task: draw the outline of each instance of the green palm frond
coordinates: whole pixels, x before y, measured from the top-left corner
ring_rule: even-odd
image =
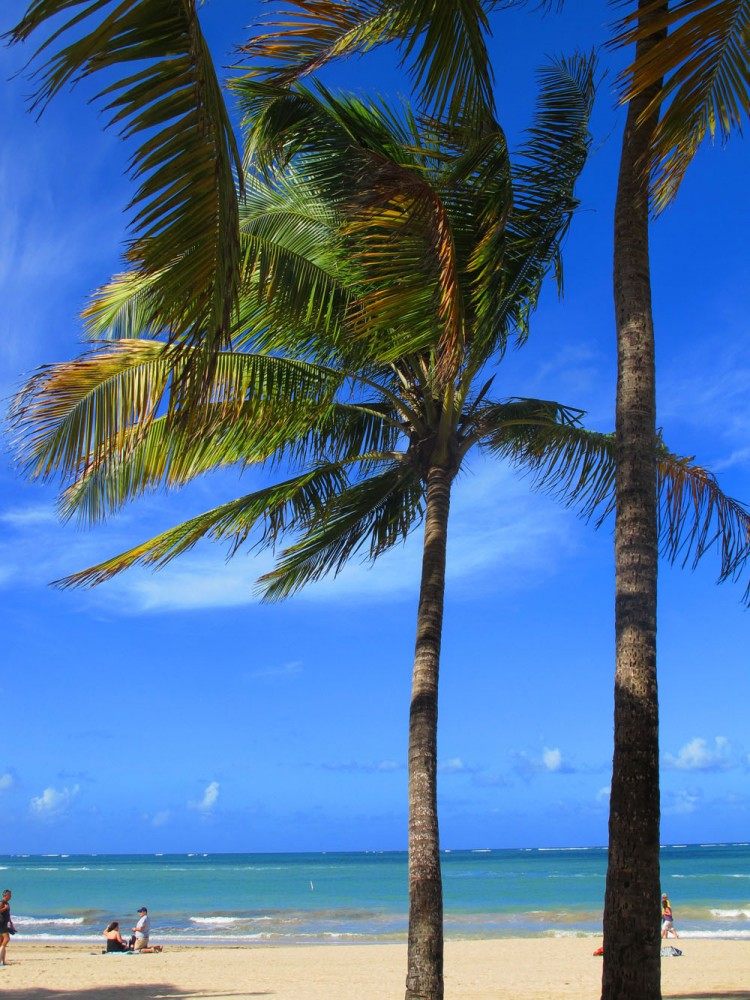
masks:
[[[278,566],[259,580],[264,599],[269,601],[283,599],[310,583],[330,573],[337,574],[348,560],[366,547],[368,559],[373,560],[398,542],[404,540],[411,529],[422,517],[423,486],[415,471],[407,465],[394,464],[382,471],[340,492],[311,523],[300,541],[281,553]]]
[[[658,528],[661,554],[670,561],[694,568],[709,552],[718,551],[720,561],[719,582],[739,579],[750,561],[750,512],[746,505],[729,497],[721,490],[714,475],[688,458],[674,455],[657,439],[655,450],[657,468]],[[487,447],[531,472],[535,486],[576,508],[587,519],[595,515],[598,528],[615,509],[615,435],[592,432],[574,424],[556,425],[554,421],[546,427],[543,420],[536,424],[513,426],[487,438]],[[750,603],[750,583],[743,594],[744,603]]]
[[[257,547],[272,547],[280,535],[290,528],[304,526],[316,512],[322,511],[332,498],[345,488],[346,474],[336,465],[312,469],[298,476],[239,498],[189,520],[115,557],[54,582],[60,588],[96,586],[132,566],[141,565],[161,568],[205,538],[216,541],[230,540],[230,556],[246,543],[251,533],[260,523],[262,530],[253,545]]]
[[[64,482],[100,470],[112,473],[133,449],[153,447],[162,431],[156,430],[148,437],[149,425],[169,408],[169,394],[174,391],[175,365],[191,364],[182,348],[175,363],[175,346],[159,341],[127,340],[108,344],[73,361],[40,369],[14,401],[10,418],[17,431],[15,448],[30,477],[49,479],[58,474]],[[246,461],[260,461],[301,433],[305,433],[331,402],[343,376],[336,370],[298,360],[259,354],[224,352],[217,356],[206,403],[197,418],[203,436],[209,443],[242,431]],[[173,449],[185,448],[192,455],[191,437],[195,435],[195,424],[171,419],[167,422]]]
[[[272,15],[269,26],[278,30],[260,34],[245,48],[250,57],[268,60],[263,76],[272,82],[288,84],[319,69],[333,59],[365,52],[377,45],[391,41],[397,42],[426,103],[437,116],[463,117],[479,108],[493,109],[493,78],[486,47],[488,25],[485,8],[493,6],[477,0],[353,0],[337,3],[330,0],[287,0],[283,14]]]
[[[153,311],[152,304],[153,289],[160,281],[161,273],[146,275],[132,271],[115,275],[107,284],[96,290],[82,315],[85,322],[86,339],[93,341],[116,340],[135,338],[156,338],[162,327]]]
[[[560,247],[578,203],[574,193],[575,185],[585,164],[590,144],[589,123],[595,92],[596,58],[580,56],[555,60],[539,71],[540,90],[533,125],[527,130],[528,140],[514,160],[513,177],[514,203],[507,227],[505,265],[499,300],[497,290],[485,306],[486,323],[491,321],[493,315],[509,318],[522,342],[528,332],[528,317],[536,304],[543,279],[554,264],[558,275],[558,284],[562,291]]]
[[[484,3],[479,0],[402,0],[396,6],[393,28],[395,34],[403,38],[404,60],[411,65],[414,78],[426,104],[440,117],[444,114],[453,119],[473,114],[476,109],[494,112],[493,76],[486,46],[486,39],[489,29]]]
[[[731,579],[737,581],[750,561],[750,511],[746,505],[727,496],[722,492],[714,475],[695,463],[693,459],[674,456],[661,444],[657,450],[660,534],[662,553],[673,562],[681,559],[683,566],[690,564],[693,569],[708,552],[717,551],[720,559],[719,582]],[[750,605],[750,584],[747,585],[743,600]]]
[[[346,221],[342,228],[348,252],[354,255],[360,273],[367,276],[350,321],[354,335],[370,335],[374,329],[408,330],[408,341],[394,340],[386,361],[435,341],[438,320],[441,357],[460,354],[464,337],[456,256],[450,219],[430,174],[430,165],[439,154],[436,147],[420,136],[417,125],[407,108],[391,109],[384,103],[334,95],[318,84],[316,92],[300,88],[290,91],[276,91],[245,80],[236,85],[249,132],[248,157],[263,173],[284,168],[294,156],[297,170],[340,210]]]
[[[145,424],[156,415],[168,386],[171,371],[169,346],[162,342],[145,340],[127,340],[116,346],[90,352],[72,361],[40,368],[13,400],[10,412],[11,425],[15,430],[15,448],[27,475],[47,481],[58,474],[64,479],[82,474],[103,447],[117,448],[134,424]]]
[[[319,70],[332,60],[365,52],[377,45],[392,39],[393,3],[383,3],[376,0],[347,0],[341,3],[328,0],[287,0],[284,11],[266,16],[259,24],[260,31],[241,48],[249,60],[266,62],[261,75],[272,83],[285,86]]]
[[[132,239],[125,254],[129,263],[146,281],[148,325],[169,330],[174,337],[208,345],[213,351],[227,345],[237,299],[239,247],[236,175],[241,179],[241,162],[219,81],[192,0],[33,0],[25,16],[8,35],[17,43],[47,27],[51,32],[34,56],[47,58],[38,70],[34,106],[41,110],[65,85],[104,69],[110,76],[139,61],[146,67],[118,79],[101,92],[111,121],[128,137],[143,137],[129,165],[139,185],[133,201]],[[195,364],[207,365],[203,355],[195,355]]]
[[[660,12],[661,3],[655,0],[650,6],[630,15],[621,22],[614,45],[629,45],[659,29],[669,29],[669,33],[657,42],[625,71],[623,79],[623,101],[630,100],[664,77],[665,81],[658,98],[664,110],[652,143],[653,196],[655,209],[660,212],[675,196],[691,160],[706,136],[728,139],[732,131],[740,132],[743,118],[750,114],[750,0],[676,0],[668,11]],[[653,104],[643,111],[644,119],[654,111]],[[638,26],[639,16],[647,22]]]
[[[302,354],[312,351],[318,357],[334,358],[336,351],[346,351],[346,343],[342,335],[347,312],[352,308],[353,289],[358,276],[342,240],[336,206],[322,196],[311,179],[291,166],[269,184],[251,175],[247,182],[247,195],[241,208],[242,284],[236,346],[252,343],[255,349],[296,351]]]
[[[581,412],[543,401],[524,400],[520,402],[520,419],[505,422],[483,442],[485,448],[513,462],[518,468],[531,474],[534,487],[577,509],[586,520],[596,514],[598,528],[614,509],[615,460],[614,455],[614,436],[587,430],[579,425]]]

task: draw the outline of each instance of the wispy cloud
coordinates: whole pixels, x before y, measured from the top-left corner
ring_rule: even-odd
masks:
[[[79,792],[79,786],[75,785],[71,788],[65,788],[58,790],[53,787],[46,788],[40,796],[31,798],[30,809],[32,814],[39,818],[55,818],[65,813]]]
[[[469,774],[474,774],[478,772],[478,768],[468,764],[459,757],[453,757],[438,763],[438,769],[441,773],[448,774],[456,774],[460,773]]]
[[[321,765],[324,770],[345,772],[368,773],[366,774],[381,773],[390,773],[405,770],[405,766],[395,760],[388,759],[375,762],[327,762]]]
[[[453,595],[474,594],[477,583],[493,590],[532,588],[556,573],[562,558],[576,549],[578,523],[572,514],[529,491],[529,484],[508,468],[477,457],[472,469],[456,484],[449,533],[447,581]],[[189,513],[181,495],[139,502],[138,517],[119,516],[110,523],[84,532],[75,525],[62,525],[56,520],[52,506],[32,505],[7,512],[3,521],[9,533],[0,542],[0,578],[7,576],[6,585],[41,586],[141,542],[168,523],[177,523]],[[246,606],[259,602],[256,580],[274,566],[271,553],[239,553],[227,562],[226,547],[205,542],[157,573],[137,567],[92,590],[71,595],[71,599],[118,616]],[[412,600],[418,591],[421,568],[421,531],[417,529],[407,543],[390,550],[375,564],[352,562],[335,578],[327,578],[305,588],[294,600],[318,604],[359,604],[363,602]],[[207,479],[204,499],[207,508],[213,505],[216,498]],[[225,491],[229,483],[223,478],[220,487]]]
[[[147,821],[151,823],[152,826],[157,827],[162,827],[168,824],[171,818],[171,812],[167,809],[156,812],[152,817],[146,817]]]
[[[683,746],[676,755],[666,754],[664,758],[666,765],[677,770],[711,772],[728,770],[734,766],[729,742],[725,737],[719,736],[714,739],[712,748],[704,738],[695,738]]]
[[[702,798],[701,792],[693,789],[685,789],[675,792],[668,792],[663,795],[662,806],[662,812],[666,815],[686,815],[695,812],[698,808]]]
[[[52,506],[46,505],[34,505],[7,510],[0,514],[0,522],[21,530],[31,526],[58,524],[58,519]]]
[[[254,671],[248,672],[245,676],[250,679],[267,679],[269,680],[291,678],[299,676],[302,672],[302,661],[292,661],[276,666],[267,666]]]
[[[8,772],[0,774],[0,792],[10,791],[15,785],[15,780],[12,774]]]
[[[220,784],[216,781],[212,781],[206,787],[202,797],[199,801],[189,803],[190,808],[196,809],[201,812],[208,813],[212,811],[216,805],[219,796]]]

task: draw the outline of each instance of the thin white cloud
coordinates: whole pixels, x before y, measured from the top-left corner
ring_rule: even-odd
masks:
[[[65,788],[58,790],[51,786],[45,789],[40,796],[31,798],[30,807],[32,814],[40,818],[50,818],[57,817],[66,812],[73,800],[78,794],[80,786],[76,785],[71,788]]]
[[[46,504],[12,509],[0,513],[0,522],[7,524],[12,527],[22,529],[32,526],[41,525],[58,524],[59,520],[51,506]]]
[[[405,770],[404,765],[390,759],[386,759],[381,761],[369,763],[352,761],[348,762],[328,762],[321,765],[324,770],[331,771],[363,773],[369,774],[376,773],[388,773]]]
[[[200,801],[192,803],[189,803],[190,807],[205,813],[211,812],[214,808],[218,800],[220,787],[218,781],[213,781],[208,784]]]
[[[666,815],[685,815],[693,813],[697,810],[701,801],[701,794],[696,790],[683,789],[673,793],[668,793],[663,796],[662,807],[662,812]]]
[[[712,748],[704,738],[695,738],[683,746],[676,755],[666,754],[664,760],[668,767],[684,771],[702,771],[707,772],[728,770],[734,766],[729,742],[725,737],[717,736]]]
[[[250,679],[279,679],[295,677],[299,676],[302,672],[302,661],[292,661],[276,666],[269,666],[247,673],[246,677]]]
[[[519,478],[510,468],[477,456],[470,469],[456,484],[449,529],[447,580],[451,595],[474,594],[477,584],[495,590],[531,588],[558,572],[559,563],[577,548],[578,531],[586,531],[571,513],[530,491],[528,481]],[[118,616],[246,606],[258,603],[257,579],[274,566],[271,553],[241,552],[227,562],[225,546],[205,542],[158,572],[137,567],[92,590],[69,595],[70,599]],[[84,532],[56,521],[52,507],[33,506],[9,512],[6,523],[13,536],[0,543],[0,583],[4,574],[8,585],[41,586],[142,541],[168,523],[176,523],[188,513],[182,498],[174,495],[139,506],[140,517],[119,516],[108,524]],[[375,564],[351,562],[336,578],[329,577],[306,588],[293,599],[316,604],[360,604],[364,602],[413,600],[419,588],[423,535],[418,527],[406,543],[389,551]],[[206,480],[205,507],[212,506],[215,499]],[[230,485],[222,478],[222,493]]]
[[[11,790],[15,784],[14,776],[7,772],[0,775],[0,792],[3,792]]]
[[[454,757],[439,763],[438,770],[444,773],[465,773],[470,770],[460,757]]]
[[[171,816],[171,811],[164,809],[166,810],[161,810],[154,814],[150,821],[152,826],[157,827],[163,827],[169,823]]]
[[[542,761],[545,768],[549,771],[555,772],[560,771],[563,764],[561,751],[557,748],[553,749],[545,748],[542,757]]]
[[[601,787],[596,794],[595,798],[598,803],[608,803],[611,795],[611,785]]]

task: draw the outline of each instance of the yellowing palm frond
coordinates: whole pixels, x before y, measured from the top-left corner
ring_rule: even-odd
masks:
[[[286,0],[284,12],[269,16],[269,27],[276,29],[258,34],[244,49],[250,58],[268,61],[261,75],[271,82],[287,85],[317,71],[331,60],[365,52],[380,44],[392,42],[398,45],[426,103],[438,117],[446,113],[454,119],[493,107],[492,74],[486,48],[488,25],[485,8],[493,6],[478,0],[350,0],[341,3],[328,0]]]
[[[38,82],[33,105],[41,109],[67,84],[102,70],[118,73],[135,62],[146,62],[145,68],[119,78],[98,95],[106,99],[111,123],[120,127],[124,136],[142,138],[129,167],[140,184],[133,200],[132,238],[125,254],[130,265],[146,282],[143,289],[153,324],[179,338],[218,349],[227,345],[237,301],[239,262],[239,242],[236,180],[241,178],[241,162],[222,92],[196,13],[195,0],[35,0],[8,37],[18,43],[48,27],[52,30],[35,54],[48,60],[35,72]],[[194,362],[205,370],[207,359],[197,354]],[[192,379],[193,391],[201,380]]]
[[[652,185],[655,209],[659,212],[674,198],[690,162],[706,136],[728,139],[732,131],[741,131],[742,120],[750,113],[750,2],[746,0],[678,0],[661,13],[662,2],[655,0],[652,5],[623,19],[615,44],[628,45],[658,29],[668,29],[668,34],[656,42],[624,74],[623,100],[630,100],[663,78],[664,85],[655,101],[662,104],[662,117],[654,133],[650,166],[654,173]],[[644,119],[653,112],[653,103],[643,113]],[[648,22],[639,26],[638,17]]]

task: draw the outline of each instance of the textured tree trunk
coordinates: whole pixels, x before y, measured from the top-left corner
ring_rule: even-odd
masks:
[[[406,1000],[443,1000],[443,911],[437,806],[437,747],[438,681],[444,600],[447,530],[452,476],[446,469],[433,468],[428,471],[425,533],[409,728],[409,832],[408,836],[410,896]]]
[[[655,367],[648,237],[648,178],[643,171],[658,114],[639,122],[642,112],[661,87],[661,83],[629,103],[623,143],[615,215],[614,246],[614,290],[618,351],[618,376],[616,414],[616,499],[615,558],[616,568],[615,599],[616,659],[613,769],[609,825],[609,852],[604,912],[604,957],[602,1000],[658,1000],[660,996],[659,740],[656,666],[657,530],[655,443],[656,432]],[[637,44],[639,55],[653,44],[654,36]],[[638,0],[641,12],[649,0]]]

